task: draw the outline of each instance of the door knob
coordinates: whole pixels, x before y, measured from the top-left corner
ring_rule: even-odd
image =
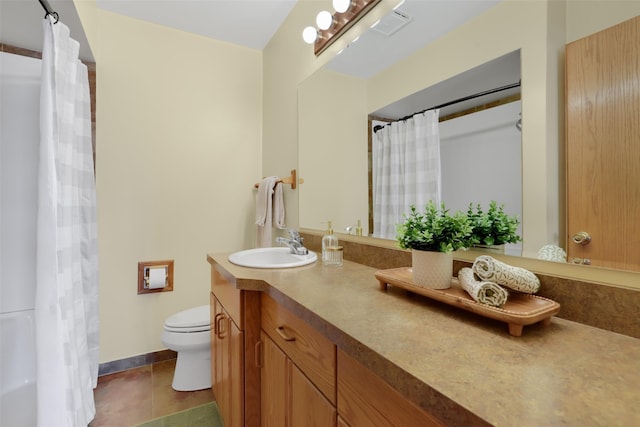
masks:
[[[572,239],[575,244],[584,245],[585,245],[589,244],[591,240],[591,237],[588,232],[582,231],[573,235]]]

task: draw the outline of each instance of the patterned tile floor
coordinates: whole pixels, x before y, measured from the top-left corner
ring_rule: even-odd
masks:
[[[179,392],[172,389],[171,385],[175,363],[174,359],[99,377],[97,387],[94,392],[96,407],[96,416],[88,427],[127,427],[198,406],[214,400],[213,394],[211,389],[189,392]]]

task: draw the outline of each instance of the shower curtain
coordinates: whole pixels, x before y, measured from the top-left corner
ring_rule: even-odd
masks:
[[[90,102],[87,67],[78,60],[79,43],[69,37],[69,28],[60,22],[54,23],[51,16],[43,21],[44,41],[42,56],[42,78],[41,93],[37,231],[37,277],[35,311],[36,327],[38,426],[86,426],[95,416],[93,393],[97,381],[98,361],[98,303],[96,203],[91,138]]]
[[[440,147],[439,128],[439,109],[416,114],[411,118],[390,123],[374,133],[372,153],[373,171],[374,237],[389,239],[396,239],[396,225],[404,221],[404,214],[409,213],[409,206],[414,205],[420,210],[431,200],[440,205],[441,195]]]

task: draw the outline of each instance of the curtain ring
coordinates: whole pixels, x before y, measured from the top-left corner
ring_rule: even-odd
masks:
[[[55,20],[56,21],[52,24],[57,24],[59,21],[59,16],[57,12],[53,11],[54,12],[48,12],[46,13],[44,18],[46,19],[48,16],[52,16]]]

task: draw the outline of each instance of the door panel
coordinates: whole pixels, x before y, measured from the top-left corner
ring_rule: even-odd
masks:
[[[640,16],[570,44],[566,47],[567,160],[567,250],[569,261],[589,259],[592,265],[619,269],[640,271],[640,72],[638,68],[640,61]],[[588,244],[573,243],[573,235],[586,231],[592,239]]]

